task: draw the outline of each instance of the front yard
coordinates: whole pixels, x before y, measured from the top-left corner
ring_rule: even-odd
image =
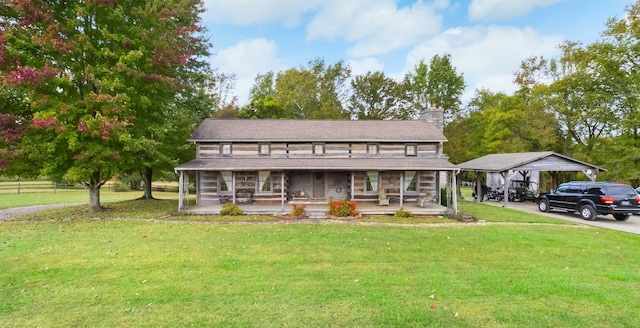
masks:
[[[60,209],[0,223],[0,296],[0,326],[165,326],[274,327],[329,326],[333,327],[416,326],[496,327],[505,326],[634,327],[640,320],[636,305],[640,303],[640,242],[636,235],[569,224],[493,224],[381,225],[274,222],[265,218],[243,218],[254,223],[228,223],[228,219],[215,217],[173,216],[175,200],[111,203],[111,209],[101,213],[89,213],[81,209]],[[491,217],[507,217],[502,208],[491,207]]]

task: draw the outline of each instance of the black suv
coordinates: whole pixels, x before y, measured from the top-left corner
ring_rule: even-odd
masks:
[[[541,193],[536,200],[540,211],[544,212],[548,212],[552,209],[561,209],[571,212],[579,211],[582,218],[586,220],[595,220],[598,214],[606,215],[611,213],[616,220],[623,221],[627,220],[631,214],[640,214],[640,197],[631,186],[619,183],[603,182],[567,182],[559,185],[557,189],[547,193]]]

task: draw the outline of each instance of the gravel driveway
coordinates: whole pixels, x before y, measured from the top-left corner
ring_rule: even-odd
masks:
[[[0,210],[0,221],[2,221],[19,216],[34,213],[43,210],[62,207],[66,206],[79,205],[84,203],[64,203],[62,204],[58,204],[38,205],[23,207],[11,208]]]

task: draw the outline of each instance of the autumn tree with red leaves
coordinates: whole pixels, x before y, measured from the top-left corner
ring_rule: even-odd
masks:
[[[19,140],[21,156],[38,164],[39,173],[55,178],[83,182],[89,190],[89,208],[100,209],[100,188],[110,178],[123,170],[154,165],[153,155],[164,135],[173,132],[169,123],[177,114],[172,111],[193,92],[190,81],[205,79],[207,66],[204,60],[209,47],[199,16],[204,10],[201,0],[5,0],[0,5],[0,87],[22,94],[30,110],[26,113],[3,113],[2,124],[11,127],[18,123],[18,131],[0,140],[15,142]]]

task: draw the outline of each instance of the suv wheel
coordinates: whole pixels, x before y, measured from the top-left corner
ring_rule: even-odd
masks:
[[[624,221],[628,220],[629,216],[628,214],[615,214],[613,215],[616,220],[620,221]]]
[[[581,217],[585,220],[593,221],[596,219],[597,215],[593,206],[587,204],[580,207],[580,213]]]
[[[550,210],[549,203],[547,199],[543,199],[538,202],[538,207],[541,212],[549,212]]]

